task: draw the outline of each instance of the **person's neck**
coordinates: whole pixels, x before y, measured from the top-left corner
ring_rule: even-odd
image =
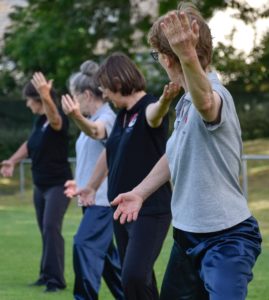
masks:
[[[98,111],[100,107],[104,105],[104,102],[103,101],[95,100],[92,105],[89,106],[89,114],[92,116]]]
[[[139,101],[140,101],[141,98],[146,95],[146,92],[144,91],[137,91],[139,92],[135,92],[130,95],[126,96],[123,96],[124,100],[126,104],[125,108],[127,109],[125,110],[129,110]]]

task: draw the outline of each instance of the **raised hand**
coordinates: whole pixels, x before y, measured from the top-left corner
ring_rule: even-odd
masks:
[[[64,193],[67,197],[71,198],[72,196],[73,198],[77,191],[77,186],[75,180],[70,180],[66,181],[66,182],[64,186],[65,188]]]
[[[94,205],[95,203],[96,190],[89,188],[83,188],[85,189],[80,189],[73,195],[78,197],[79,204],[86,207],[89,206]]]
[[[168,84],[164,86],[163,93],[160,98],[160,102],[164,103],[168,103],[172,101],[178,94],[180,90],[180,85],[174,82],[169,82]]]
[[[15,166],[15,164],[10,160],[5,160],[3,161],[2,161],[0,165],[1,165],[1,167],[0,172],[3,177],[12,177],[13,175],[14,170]]]
[[[118,195],[110,204],[114,206],[118,205],[116,210],[114,213],[114,219],[117,220],[120,218],[120,223],[123,224],[127,221],[127,222],[136,221],[140,210],[142,206],[143,202],[143,199],[133,191],[130,192]]]
[[[196,51],[195,49],[199,39],[199,27],[197,21],[193,20],[191,24],[187,16],[184,12],[178,12],[180,13],[174,11],[169,13],[164,17],[163,21],[160,25],[171,47],[174,52],[179,58],[181,62],[189,58],[193,54],[193,50]]]
[[[65,114],[70,116],[71,117],[75,117],[81,114],[80,111],[80,105],[78,101],[75,97],[73,98],[68,94],[62,96],[61,101],[62,107]]]
[[[31,81],[34,86],[40,95],[41,98],[46,98],[50,93],[52,86],[53,80],[51,80],[47,81],[47,80],[43,74],[44,73],[39,72],[35,72]]]

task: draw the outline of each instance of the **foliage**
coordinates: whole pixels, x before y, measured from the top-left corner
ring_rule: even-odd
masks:
[[[4,46],[0,54],[0,66],[3,70],[0,74],[0,100],[8,98],[19,99],[21,87],[34,71],[41,70],[50,78],[54,78],[54,84],[60,93],[66,92],[66,82],[71,73],[77,70],[82,61],[91,58],[101,62],[106,55],[115,51],[123,51],[134,59],[145,75],[148,85],[148,91],[157,95],[161,93],[164,85],[168,80],[167,76],[158,63],[154,63],[148,55],[147,32],[153,21],[149,11],[139,11],[139,1],[103,0],[96,1],[76,0],[28,0],[28,5],[24,7],[16,7],[14,11],[10,16],[12,22],[4,37]],[[232,47],[219,43],[215,49],[213,56],[213,64],[220,73],[222,79],[232,94],[238,94],[236,105],[242,122],[250,122],[254,120],[252,125],[242,123],[242,127],[251,132],[244,132],[244,137],[260,136],[260,130],[255,130],[257,119],[263,122],[260,118],[263,114],[258,114],[255,119],[248,116],[249,112],[245,108],[246,103],[253,109],[253,113],[258,113],[257,103],[261,104],[268,100],[269,86],[268,74],[269,64],[269,33],[267,33],[260,44],[256,46],[248,56]],[[222,0],[192,0],[199,8],[203,16],[208,19],[212,17],[217,10],[223,10],[230,7],[235,9],[235,17],[251,25],[259,18],[268,17],[269,11],[266,7],[258,10],[252,8],[244,2],[237,0],[226,1]],[[159,5],[158,16],[176,8],[179,2],[178,0],[157,0]],[[260,94],[252,99],[248,97],[254,94]],[[232,41],[234,33],[233,31],[230,37]],[[263,132],[264,136],[268,136],[267,132]],[[264,129],[265,125],[257,126]]]
[[[29,0],[27,7],[16,7],[15,11],[10,15],[12,22],[4,38],[5,44],[2,54],[2,63],[6,64],[6,61],[12,61],[14,65],[11,73],[18,85],[32,74],[35,70],[42,70],[48,77],[55,78],[56,85],[64,89],[67,79],[73,71],[77,69],[82,62],[90,57],[93,59],[100,55],[98,48],[101,42],[105,42],[109,51],[120,50],[128,53],[132,46],[132,41],[131,37],[135,29],[130,23],[130,6],[127,2],[119,0],[109,1],[110,0],[90,1],[82,0],[78,1],[74,0],[57,0],[53,1],[41,0]],[[9,86],[8,92],[11,92],[13,81]]]
[[[6,95],[14,92],[14,87],[19,87],[37,70],[41,70],[50,78],[54,78],[56,86],[60,87],[61,91],[65,91],[66,80],[75,69],[85,60],[89,58],[100,60],[106,55],[114,51],[122,51],[134,57],[136,52],[147,47],[146,33],[153,21],[149,13],[139,11],[138,5],[133,5],[138,1],[104,0],[97,1],[75,0],[29,0],[26,7],[15,7],[14,11],[10,16],[12,22],[4,37],[4,45],[0,60],[4,70],[0,77],[0,81],[3,86],[0,93]],[[238,1],[212,0],[204,0],[202,1],[192,1],[198,6],[205,17],[210,18],[217,9],[223,9],[228,6],[237,8],[239,17],[247,22],[251,22],[263,14]],[[178,0],[159,0],[159,15],[177,7]]]

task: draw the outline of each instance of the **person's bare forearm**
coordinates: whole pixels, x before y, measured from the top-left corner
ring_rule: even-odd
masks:
[[[144,201],[153,193],[164,184],[168,181],[170,180],[170,172],[167,158],[165,153],[155,165],[151,171],[143,181],[132,190],[145,200]]]
[[[169,109],[170,105],[171,102],[167,103],[169,102],[160,101],[160,100],[155,103],[151,104],[148,106],[146,114],[149,125],[154,128],[154,127],[158,127],[161,123],[163,119],[163,118],[167,113]]]
[[[106,133],[105,126],[102,122],[94,122],[86,118],[81,114],[80,114],[72,116],[71,114],[70,116],[74,121],[79,129],[85,133],[87,135],[93,138],[94,139],[103,139],[106,137]]]
[[[213,107],[214,103],[214,97],[212,87],[207,77],[206,72],[202,68],[197,56],[196,52],[187,59],[181,61],[182,68],[185,76],[187,86],[191,94],[193,103],[199,112],[203,115],[204,111],[206,113]],[[205,118],[208,118],[206,114]]]
[[[170,105],[172,101],[176,96],[179,93],[180,87],[177,83],[173,82],[168,83],[170,84],[165,85],[163,92],[161,96],[158,101],[149,105],[148,106],[146,110],[146,116],[148,124],[153,128],[159,127],[162,122],[164,117],[167,113],[169,110]]]
[[[24,142],[17,150],[8,160],[12,161],[15,165],[21,161],[22,160],[28,157],[27,142]]]
[[[94,170],[90,179],[88,182],[86,187],[92,188],[93,189],[97,191],[97,190],[100,186],[106,177],[108,172],[106,156],[106,150],[104,150],[99,157]]]
[[[55,104],[50,95],[49,92],[47,93],[40,93],[41,99],[44,107],[45,113],[49,122],[52,127],[59,130],[61,128],[62,124],[62,119]]]

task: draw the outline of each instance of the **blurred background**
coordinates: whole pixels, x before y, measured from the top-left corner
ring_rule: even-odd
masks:
[[[87,59],[94,59],[100,62],[113,51],[123,51],[134,59],[145,75],[149,93],[159,95],[168,79],[157,63],[153,62],[149,54],[150,49],[147,43],[147,33],[151,25],[156,18],[169,10],[177,7],[178,1],[172,0],[100,0],[96,1],[78,0],[0,0],[0,161],[8,156],[26,139],[34,117],[25,107],[25,103],[21,99],[21,88],[35,71],[43,71],[46,76],[54,79],[54,85],[60,95],[66,92],[66,82],[71,73],[77,70],[80,64]],[[268,72],[269,60],[269,5],[267,0],[199,0],[193,2],[198,6],[209,23],[212,33],[214,45],[213,65],[218,72],[222,80],[234,96],[241,123],[243,139],[248,140],[269,137],[269,76]],[[71,126],[71,135],[70,156],[74,155],[73,144],[77,134],[75,127]]]

